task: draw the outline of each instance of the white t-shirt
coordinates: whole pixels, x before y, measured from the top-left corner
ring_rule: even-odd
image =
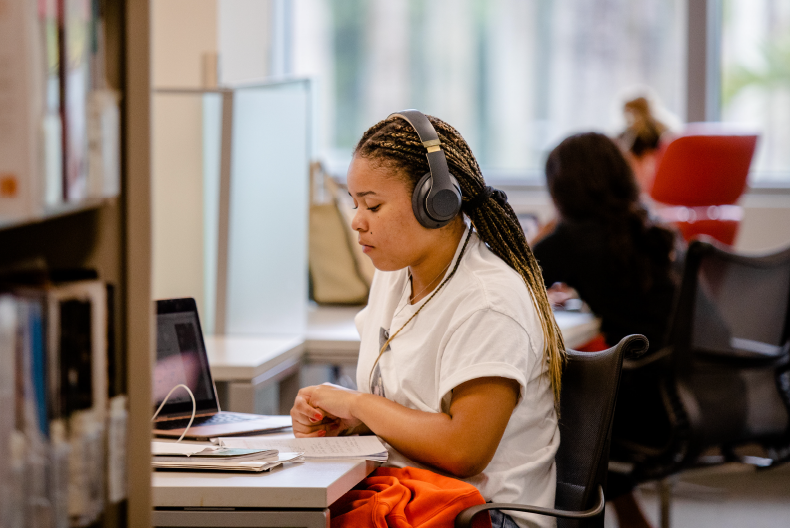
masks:
[[[556,472],[554,460],[560,439],[552,392],[543,355],[544,339],[539,317],[528,289],[519,275],[480,241],[473,232],[455,275],[418,315],[393,339],[373,372],[374,362],[389,333],[397,331],[431,295],[414,305],[409,305],[408,269],[391,272],[376,271],[371,288],[368,306],[357,315],[355,322],[362,339],[357,374],[359,391],[379,394],[406,407],[428,412],[448,412],[454,388],[469,380],[482,377],[501,377],[516,380],[520,385],[520,397],[493,458],[482,473],[464,480],[476,486],[487,501],[554,507]],[[505,511],[522,526],[554,526],[554,520],[548,517]],[[406,458],[389,445],[390,465],[425,467]],[[466,237],[465,232],[447,273],[451,272]]]

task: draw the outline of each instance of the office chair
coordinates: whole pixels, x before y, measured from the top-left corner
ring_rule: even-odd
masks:
[[[556,457],[557,481],[555,509],[507,503],[489,503],[472,507],[461,512],[456,518],[455,528],[470,528],[473,516],[481,512],[493,509],[528,512],[558,518],[558,527],[603,527],[604,489],[607,470],[612,418],[616,402],[623,357],[638,358],[648,349],[648,341],[641,334],[624,337],[616,346],[600,352],[580,352],[568,350],[568,362],[563,373],[559,425],[561,442]]]
[[[675,224],[687,241],[701,234],[710,235],[726,245],[733,245],[743,213],[742,207],[735,205],[745,189],[750,165],[756,146],[757,134],[719,134],[698,126],[689,128],[686,134],[675,139],[660,152],[655,175],[649,195],[659,204],[655,212],[665,221]]]
[[[693,241],[688,248],[683,277],[670,329],[667,347],[643,359],[624,363],[624,372],[655,370],[652,375],[657,381],[668,424],[668,435],[664,445],[639,445],[630,439],[623,441],[615,431],[613,444],[618,452],[628,451],[634,463],[636,480],[664,479],[661,490],[662,527],[669,526],[669,476],[689,468],[734,461],[766,467],[790,458],[790,248],[767,256],[743,256],[731,252],[711,239]],[[757,442],[766,448],[769,458],[740,457],[735,454],[734,447]],[[702,457],[703,452],[717,447],[722,455]]]

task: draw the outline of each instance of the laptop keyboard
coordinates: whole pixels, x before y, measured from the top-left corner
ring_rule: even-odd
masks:
[[[240,422],[256,419],[256,416],[248,416],[231,413],[221,413],[210,416],[195,417],[192,426],[198,426],[215,425]],[[189,418],[184,419],[170,420],[155,423],[155,429],[166,430],[185,428],[189,422]]]

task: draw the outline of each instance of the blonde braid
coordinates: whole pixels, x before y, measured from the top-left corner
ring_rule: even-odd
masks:
[[[487,191],[485,181],[477,161],[462,136],[451,125],[431,116],[427,116],[440,138],[450,171],[458,180],[463,195],[462,210],[470,219],[481,240],[499,257],[518,273],[526,285],[539,316],[544,337],[544,359],[547,364],[550,384],[554,395],[555,407],[559,409],[562,371],[566,360],[563,338],[554,318],[548,299],[540,268],[528,244],[514,211],[508,203],[501,204],[491,197],[482,199]],[[378,123],[364,133],[355,150],[355,155],[392,168],[399,174],[405,176],[413,189],[418,179],[429,170],[424,148],[415,131],[400,118],[392,117]]]

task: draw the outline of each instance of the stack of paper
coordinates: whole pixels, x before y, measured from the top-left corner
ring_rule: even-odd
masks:
[[[263,437],[225,437],[219,439],[219,444],[226,447],[254,449],[276,449],[286,451],[302,452],[306,460],[316,459],[327,460],[362,459],[378,462],[386,462],[388,455],[386,448],[377,437],[372,436],[359,436],[319,438],[280,438],[276,439]]]
[[[212,446],[166,442],[152,442],[152,467],[162,469],[183,469],[264,472],[278,466],[283,462],[294,461],[302,461],[301,453],[291,452],[280,452],[276,449],[261,449],[229,448],[221,446]]]

